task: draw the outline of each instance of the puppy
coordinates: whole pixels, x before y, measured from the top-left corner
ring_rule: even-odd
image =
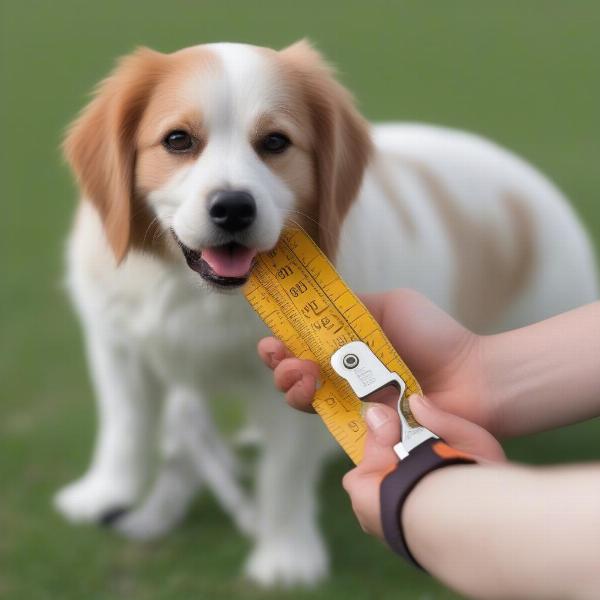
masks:
[[[68,131],[63,148],[83,193],[68,246],[68,286],[83,327],[98,406],[99,430],[89,471],[55,496],[58,509],[72,522],[107,521],[129,536],[145,539],[163,534],[179,521],[199,488],[207,484],[240,529],[256,540],[245,570],[259,583],[314,583],[327,572],[327,554],[317,525],[314,491],[324,457],[335,445],[319,420],[288,411],[255,356],[255,342],[265,331],[239,292],[257,253],[274,247],[285,224],[299,224],[313,236],[358,293],[406,286],[420,290],[467,325],[481,332],[519,326],[595,299],[597,290],[593,257],[586,235],[560,192],[540,174],[516,156],[474,135],[420,124],[389,124],[370,127],[357,111],[350,96],[310,44],[301,41],[281,51],[238,44],[206,44],[166,55],[142,48],[121,61]],[[234,455],[213,424],[209,404],[222,392],[241,394],[260,433],[262,452],[258,467],[255,499],[249,499],[237,481]],[[158,441],[163,458],[157,470],[152,467]],[[155,484],[144,497],[151,475]]]

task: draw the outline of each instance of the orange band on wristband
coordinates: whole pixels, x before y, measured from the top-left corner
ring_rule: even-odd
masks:
[[[472,456],[449,446],[445,442],[439,441],[434,443],[432,448],[435,453],[440,457],[446,459],[462,459],[473,460]]]

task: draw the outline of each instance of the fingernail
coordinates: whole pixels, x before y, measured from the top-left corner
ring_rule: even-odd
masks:
[[[366,413],[365,418],[370,429],[375,430],[379,428],[385,424],[389,420],[389,416],[388,412],[383,408],[379,406],[372,406],[367,409]]]

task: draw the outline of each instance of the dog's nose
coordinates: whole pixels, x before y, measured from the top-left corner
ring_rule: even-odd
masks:
[[[213,223],[221,228],[231,232],[241,231],[251,225],[255,219],[256,215],[256,204],[254,198],[250,193],[243,191],[218,191],[212,197],[209,204],[209,215]]]

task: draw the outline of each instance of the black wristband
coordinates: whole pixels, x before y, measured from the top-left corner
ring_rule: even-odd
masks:
[[[383,479],[380,488],[380,500],[382,527],[385,539],[392,550],[403,557],[410,563],[418,568],[422,569],[421,565],[415,560],[407,546],[402,529],[401,518],[402,509],[408,495],[420,480],[429,473],[443,467],[458,464],[470,464],[476,462],[473,458],[450,447],[441,440],[434,438],[424,442],[411,451],[405,459],[399,462],[395,469]]]

